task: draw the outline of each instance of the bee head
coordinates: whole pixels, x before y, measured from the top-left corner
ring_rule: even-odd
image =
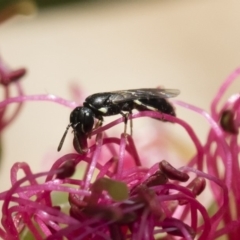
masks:
[[[94,115],[91,109],[86,107],[77,107],[71,112],[70,117],[70,123],[67,127],[60,142],[58,147],[58,151],[60,151],[64,142],[65,138],[70,127],[74,128],[73,129],[74,134],[74,138],[76,142],[77,150],[80,153],[85,151],[86,146],[82,146],[81,142],[85,142],[89,133],[90,133],[93,127],[94,123]],[[78,138],[84,138],[83,141],[82,140]]]
[[[70,122],[71,126],[76,133],[81,134],[86,134],[90,132],[91,132],[92,129],[94,124],[94,115],[91,109],[86,107],[77,107],[71,112],[70,117]]]

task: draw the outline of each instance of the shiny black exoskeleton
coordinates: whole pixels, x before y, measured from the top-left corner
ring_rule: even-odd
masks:
[[[84,152],[83,145],[86,145],[86,140],[88,136],[91,132],[93,128],[94,124],[94,118],[98,119],[101,126],[104,116],[109,116],[119,114],[126,116],[126,112],[127,113],[131,114],[133,109],[140,111],[149,110],[162,112],[171,115],[175,116],[175,112],[173,106],[165,98],[175,97],[179,94],[179,90],[171,89],[161,89],[155,88],[153,89],[149,88],[144,89],[138,89],[126,90],[111,92],[106,92],[94,94],[86,98],[84,103],[82,107],[78,107],[73,110],[70,115],[70,123],[67,128],[62,138],[58,147],[58,151],[60,151],[68,130],[71,126],[73,128],[75,144],[76,144],[77,151],[81,153]]]

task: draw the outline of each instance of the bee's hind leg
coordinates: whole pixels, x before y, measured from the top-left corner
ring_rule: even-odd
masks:
[[[91,139],[92,133],[92,131],[102,126],[103,122],[103,118],[98,118],[98,119],[94,127],[90,133],[88,134],[88,138]]]
[[[124,134],[127,135],[127,125],[129,117],[132,113],[130,110],[129,112],[125,113],[124,112],[120,112],[121,116],[122,115],[124,119]],[[130,135],[132,136],[133,131],[132,128],[133,130],[133,125],[132,118],[130,118]]]

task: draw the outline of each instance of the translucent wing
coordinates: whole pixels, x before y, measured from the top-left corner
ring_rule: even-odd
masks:
[[[115,104],[127,101],[138,99],[150,99],[165,98],[169,98],[177,96],[180,92],[179,90],[175,89],[170,89],[150,88],[144,88],[142,89],[134,89],[126,90],[111,92],[111,95],[109,99],[111,102]]]

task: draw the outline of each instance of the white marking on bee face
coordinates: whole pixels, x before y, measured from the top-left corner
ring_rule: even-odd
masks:
[[[99,108],[98,111],[99,111],[106,114],[108,110],[106,107],[101,107],[103,108]]]

